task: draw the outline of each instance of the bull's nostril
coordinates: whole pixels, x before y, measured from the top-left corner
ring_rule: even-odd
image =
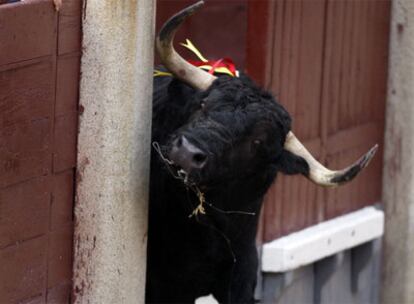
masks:
[[[202,164],[206,161],[207,157],[207,155],[201,153],[197,153],[193,155],[193,161],[198,164]]]
[[[176,147],[181,147],[182,143],[182,137],[180,136],[177,140],[176,144],[178,146]]]
[[[199,148],[187,140],[185,136],[180,136],[175,139],[174,140],[170,151],[168,156],[171,161],[177,166],[181,167],[185,172],[190,173],[194,169],[202,169],[205,165],[208,159],[208,155],[203,151]]]

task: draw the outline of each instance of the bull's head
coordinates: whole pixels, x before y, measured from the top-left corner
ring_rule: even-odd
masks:
[[[281,171],[288,174],[301,173],[315,183],[324,186],[336,186],[351,180],[367,165],[377,150],[377,145],[352,165],[342,170],[334,171],[327,169],[314,158],[290,130],[290,116],[282,106],[275,101],[271,94],[264,92],[243,75],[239,78],[224,76],[219,78],[192,65],[185,60],[174,50],[173,39],[177,29],[185,19],[203,5],[203,0],[178,13],[165,23],[157,38],[157,48],[163,64],[177,78],[200,91],[195,96],[195,110],[189,121],[183,122],[183,126],[174,132],[168,150],[170,161],[187,173],[192,181],[198,184],[209,184],[222,178],[242,177],[264,169],[263,166],[271,167],[275,171]]]

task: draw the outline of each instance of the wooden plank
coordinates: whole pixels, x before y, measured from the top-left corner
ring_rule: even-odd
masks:
[[[51,170],[50,135],[51,121],[45,118],[29,122],[18,123],[1,130],[0,137],[2,140],[0,144],[0,188],[12,185],[36,177],[48,175]]]
[[[0,7],[0,110],[3,114],[0,119],[0,249],[0,303],[66,303],[70,302],[72,259],[72,212],[74,196],[74,168],[76,160],[77,112],[80,51],[81,0],[65,0],[59,15],[55,11],[51,0],[32,0]],[[59,40],[57,36],[58,22],[59,20]]]
[[[55,116],[59,116],[73,112],[77,111],[78,105],[79,90],[80,70],[80,55],[77,53],[71,53],[66,56],[59,56],[57,64],[57,80],[55,112]]]
[[[68,169],[76,167],[76,148],[78,129],[77,120],[78,122],[78,117],[77,112],[73,112],[68,114],[57,117],[55,121],[54,136],[53,166],[53,172],[57,173]]]
[[[343,21],[343,14],[339,14],[338,10],[334,10],[331,2],[327,2],[326,15],[324,50],[323,76],[321,113],[321,137],[324,143],[326,141],[328,126],[335,125],[337,124],[338,118],[337,100],[339,91],[339,85],[337,81],[333,81],[336,79],[335,74],[335,70],[328,69],[327,66],[333,65],[334,66],[338,66],[340,61],[340,56],[337,55],[338,49],[339,51],[343,48],[341,44],[342,38],[341,33],[335,32],[335,28],[341,28]],[[326,99],[331,105],[331,110],[327,110]],[[339,1],[334,4],[343,5],[345,1]],[[327,45],[325,41],[330,39],[334,41]]]
[[[20,64],[8,65],[6,70],[0,71],[0,110],[3,114],[0,118],[0,188],[35,177],[46,175],[50,170],[51,135],[54,97],[54,65],[50,56],[37,60],[27,61],[26,65]]]
[[[82,0],[66,0],[62,2],[62,6],[59,12],[59,16],[58,27],[59,31],[58,36],[58,55],[60,55],[72,52],[78,52],[81,48],[81,22]]]
[[[290,113],[294,119],[293,126],[294,131],[309,148],[318,155],[320,151],[319,128],[319,118],[318,118],[321,89],[323,40],[324,32],[324,0],[310,2],[303,1],[276,1],[273,5],[273,17],[271,27],[274,34],[272,47],[271,70],[270,88],[273,93],[277,93],[280,101]],[[274,211],[282,212],[282,225],[278,228],[274,225],[273,215],[266,220],[265,239],[270,241],[270,237],[283,234],[297,230],[315,221],[319,212],[312,209],[319,204],[314,201],[304,200],[309,187],[309,183],[299,177],[280,177],[276,184],[282,183],[283,185],[277,193],[273,187],[272,203],[268,199],[265,208],[265,215]],[[311,195],[315,201],[319,198],[315,195]],[[272,231],[272,229],[282,229],[280,231]],[[268,205],[274,204],[273,208]]]
[[[14,246],[11,246],[4,249],[0,250],[0,274],[8,274],[6,275],[0,275],[0,303],[18,303],[31,299],[45,296],[45,292],[44,288],[46,280],[47,272],[46,264],[47,260],[47,237],[39,237]]]
[[[0,66],[11,63],[27,60],[38,57],[50,55],[55,51],[54,47],[55,35],[57,29],[56,20],[56,15],[51,1],[45,0],[34,0],[30,1],[18,2],[14,4],[2,6],[0,10]]]
[[[46,302],[51,304],[58,303],[71,303],[71,292],[72,288],[70,283],[66,283],[68,284],[62,284],[48,289],[47,294],[47,300]]]
[[[50,179],[46,177],[41,177],[24,183],[9,187],[0,190],[0,248],[15,244],[42,235],[48,232],[49,224],[51,189]]]
[[[70,283],[72,278],[72,254],[73,232],[73,228],[72,223],[63,225],[49,234],[48,263],[48,267],[47,286],[49,289],[53,287],[57,286],[63,283]]]
[[[51,205],[50,224],[50,229],[55,230],[61,226],[72,222],[73,220],[74,191],[74,170],[70,169],[59,174],[55,174],[53,177],[53,188]]]
[[[273,7],[274,3],[273,1],[259,1],[249,0],[248,5],[247,18],[248,16],[247,24],[252,26],[247,26],[246,47],[246,73],[259,84],[264,87],[265,87],[269,79],[271,67],[269,65],[271,53],[272,37],[272,32],[270,29],[274,11]],[[260,31],[256,30],[260,27]]]
[[[324,72],[327,76],[324,77],[323,101],[325,110],[324,119],[330,119],[329,123],[322,127],[323,144],[327,153],[326,163],[331,167],[338,168],[349,165],[365,152],[371,146],[377,142],[381,144],[383,140],[386,79],[386,71],[387,59],[384,54],[388,48],[387,44],[388,30],[380,24],[384,18],[389,20],[389,5],[388,1],[372,2],[355,2],[329,1],[327,15],[326,58]],[[328,189],[324,191],[326,218],[330,218],[380,201],[381,175],[380,165],[382,152],[380,151],[368,168],[354,182],[336,189]],[[377,44],[373,41],[382,41]],[[374,6],[379,11],[373,10]]]
[[[352,149],[358,147],[362,145],[366,146],[367,143],[372,144],[378,143],[382,138],[383,134],[383,130],[381,128],[382,124],[375,122],[371,122],[367,121],[369,122],[363,124],[351,127],[341,131],[337,132],[328,138],[327,145],[331,154],[338,153],[347,149]]]
[[[24,122],[50,117],[54,114],[52,108],[54,100],[54,68],[52,60],[49,56],[39,60],[35,60],[28,62],[24,65],[22,64],[8,65],[6,70],[0,71],[0,113],[1,111],[0,122],[1,130],[11,127],[17,123]]]
[[[353,85],[356,80],[349,76],[352,74],[352,62],[355,56],[355,49],[357,46],[353,44],[353,38],[357,30],[354,24],[359,20],[355,20],[354,15],[355,2],[345,1],[345,6],[343,7],[344,19],[344,25],[342,31],[344,31],[343,40],[343,49],[340,56],[342,57],[340,66],[330,68],[337,68],[339,73],[339,80],[340,89],[338,103],[339,103],[338,128],[341,129],[348,125],[346,124],[351,121],[350,111],[350,104],[352,101],[348,96],[353,93]],[[337,130],[328,130],[329,135]]]
[[[319,1],[303,1],[302,6],[300,28],[300,37],[298,61],[298,77],[294,81],[297,83],[296,92],[294,96],[297,104],[293,124],[296,135],[302,140],[307,140],[319,138],[320,126],[320,104],[322,73],[324,28],[325,0]]]
[[[271,90],[273,94],[277,97],[278,101],[280,101],[280,92],[281,86],[280,86],[282,77],[281,72],[282,62],[283,58],[282,55],[283,35],[285,28],[285,16],[284,12],[285,0],[279,0],[274,2],[274,5],[270,7],[273,9],[272,19],[269,21],[270,23],[271,32],[273,32],[273,36],[270,36],[272,43],[270,53],[273,55],[267,59],[269,63],[268,64],[271,68],[269,78],[267,82],[267,89]]]

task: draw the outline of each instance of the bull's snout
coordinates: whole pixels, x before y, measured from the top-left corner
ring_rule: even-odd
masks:
[[[174,164],[181,167],[185,172],[190,173],[194,169],[201,169],[206,165],[207,161],[207,154],[199,148],[194,145],[187,140],[184,136],[180,136],[172,142],[172,147],[169,154],[169,159],[174,162]]]

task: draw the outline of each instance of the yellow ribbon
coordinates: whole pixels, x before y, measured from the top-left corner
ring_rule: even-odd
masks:
[[[192,43],[189,39],[186,39],[186,43],[181,43],[179,44],[183,46],[195,54],[198,58],[199,59],[203,62],[208,62],[208,61],[201,53]]]
[[[172,76],[172,73],[167,72],[158,70],[155,69],[153,75],[153,77],[164,76]]]
[[[201,53],[192,43],[189,39],[186,39],[185,43],[180,43],[180,45],[186,48],[195,54],[200,61],[204,62],[208,62],[208,61]],[[236,70],[236,75],[233,74],[228,68],[224,67],[216,67],[214,71],[218,73],[226,74],[233,77],[238,76]],[[167,72],[158,70],[154,70],[154,77],[163,76],[173,76],[172,73]],[[209,71],[213,68],[211,67],[213,66],[205,64],[207,65],[197,66],[205,71]]]

